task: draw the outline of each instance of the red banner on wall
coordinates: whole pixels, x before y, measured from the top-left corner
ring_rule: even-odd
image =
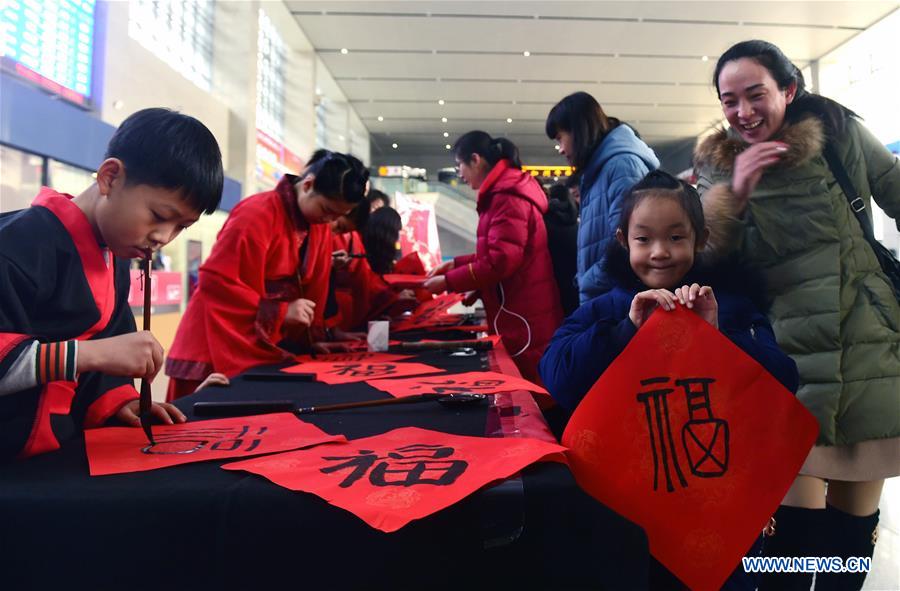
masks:
[[[602,503],[645,528],[653,555],[693,590],[719,589],[774,513],[815,441],[819,427],[814,417],[768,372],[721,333],[692,312],[679,306],[674,312],[656,311],[578,405],[561,440],[571,450],[566,454],[579,485]]]

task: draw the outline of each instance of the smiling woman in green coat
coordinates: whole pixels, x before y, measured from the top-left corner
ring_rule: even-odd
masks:
[[[877,509],[884,478],[900,474],[900,308],[894,293],[822,153],[827,141],[834,146],[855,188],[868,204],[870,194],[890,218],[900,218],[900,165],[848,109],[835,102],[806,91],[802,74],[776,46],[763,41],[746,41],[731,47],[717,62],[714,81],[730,129],[718,131],[699,143],[694,156],[714,251],[721,255],[736,254],[741,262],[759,269],[765,278],[771,319],[780,347],[797,361],[801,379],[798,398],[819,419],[820,437],[775,516],[775,534],[766,541],[766,554],[790,556],[872,556],[878,514]],[[810,589],[812,574],[773,574],[764,576],[759,589]],[[816,589],[859,589],[865,574],[817,574]]]

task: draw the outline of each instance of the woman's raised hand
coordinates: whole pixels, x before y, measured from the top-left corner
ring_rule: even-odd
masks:
[[[789,148],[788,144],[776,141],[766,141],[752,145],[736,156],[731,188],[740,205],[741,211],[745,207],[753,191],[759,182],[765,169],[780,161]]]

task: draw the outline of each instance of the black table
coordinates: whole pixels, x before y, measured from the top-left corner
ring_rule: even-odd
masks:
[[[65,442],[60,451],[0,467],[0,579],[4,589],[123,588],[131,589],[420,588],[645,588],[649,558],[644,531],[581,492],[563,463],[545,462],[528,467],[518,476],[479,492],[442,511],[389,534],[371,528],[355,516],[313,495],[289,491],[253,474],[221,470],[218,462],[191,464],[163,470],[90,478],[82,437]],[[309,416],[308,420],[328,432],[358,439],[407,425],[473,436],[529,435],[546,429],[529,394],[498,395],[497,405],[446,409],[432,403],[367,408]],[[179,401],[178,405],[190,415],[193,401],[297,398],[303,405],[383,398],[387,395],[363,383],[333,386],[323,384],[249,381],[239,377],[227,388],[209,388]],[[420,354],[414,359],[456,372],[489,368],[509,370],[510,362],[501,350],[472,357],[451,357],[443,351]]]

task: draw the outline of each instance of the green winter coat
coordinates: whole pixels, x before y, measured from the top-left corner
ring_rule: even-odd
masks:
[[[739,214],[729,187],[735,156],[748,146],[734,132],[722,130],[700,142],[695,153],[700,192],[710,233],[710,247],[719,255],[737,251],[739,260],[762,271],[771,308],[768,312],[780,346],[797,362],[802,382],[797,397],[818,419],[820,427],[819,445],[849,445],[863,441],[900,436],[900,306],[840,187],[822,155],[824,129],[820,119],[811,116],[785,128],[775,137],[791,146],[781,162],[765,171],[743,215]],[[900,163],[856,119],[851,119],[835,145],[849,176],[868,207],[869,194],[892,219],[900,221]]]

